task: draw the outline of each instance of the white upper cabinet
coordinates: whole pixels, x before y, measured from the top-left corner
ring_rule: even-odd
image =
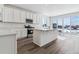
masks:
[[[16,8],[14,8],[14,22],[21,22],[21,13],[20,9]]]
[[[21,23],[25,23],[26,16],[26,12],[25,11],[15,7],[9,6],[4,6],[3,13],[3,21],[6,22],[12,22]]]
[[[0,13],[2,13],[3,5],[4,4],[0,4]]]
[[[9,5],[5,6],[7,5],[4,6],[4,10],[3,15],[4,13],[3,21],[6,22],[12,22],[21,23],[25,23],[26,21],[24,20],[28,19],[32,19],[34,24],[41,25],[45,22],[42,20],[44,20],[42,15],[36,14],[32,12],[28,11],[18,8],[11,6],[7,6]]]
[[[36,24],[37,24],[37,22],[36,19],[37,21],[36,16],[37,18],[36,14],[33,14],[33,23]]]
[[[26,11],[22,10],[21,11],[21,22],[23,23],[27,22],[25,21],[26,19]]]
[[[30,19],[34,20],[33,19],[33,14],[34,13],[30,12]]]
[[[33,13],[28,11],[26,13],[26,18],[29,19],[33,19]]]
[[[0,21],[2,21],[2,17],[3,13],[2,15],[3,11],[3,4],[0,4]]]
[[[13,18],[14,20],[13,15],[13,8],[6,6],[4,6],[3,13],[3,21],[6,22],[13,22]]]
[[[40,16],[38,14],[36,20],[38,21],[36,21],[39,26],[40,24]]]
[[[47,16],[41,15],[28,11],[27,11],[23,9],[11,6],[5,5],[4,4],[3,13],[3,21],[6,22],[11,22],[22,23],[26,23],[26,21],[24,20],[28,19],[32,19],[34,24],[41,25],[42,27],[43,24],[47,24],[49,27],[49,21]],[[0,12],[2,11],[1,7],[2,8],[0,5]],[[1,17],[1,12],[0,15]]]
[[[29,19],[30,19],[30,12],[27,11],[26,14],[26,18]]]

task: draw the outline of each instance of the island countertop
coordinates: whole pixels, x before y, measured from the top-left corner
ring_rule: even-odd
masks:
[[[35,30],[46,31],[53,31],[53,29],[33,29]]]

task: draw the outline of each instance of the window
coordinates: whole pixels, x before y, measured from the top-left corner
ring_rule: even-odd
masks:
[[[63,29],[63,19],[62,18],[58,18],[58,32],[60,32],[61,33]]]
[[[71,16],[71,32],[79,32],[79,16]]]
[[[70,32],[71,27],[70,29],[71,25],[70,27],[70,17],[65,17],[63,22],[65,22],[63,24],[64,28],[64,32]]]
[[[56,30],[57,28],[57,18],[52,18],[52,28]]]

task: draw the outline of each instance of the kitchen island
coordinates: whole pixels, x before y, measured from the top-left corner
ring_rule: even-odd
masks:
[[[42,46],[43,46],[51,42],[57,38],[57,31],[50,30],[46,29],[34,29],[33,38],[33,43],[34,43],[41,47]]]
[[[9,31],[4,30],[0,30],[0,54],[16,54],[17,52],[17,46],[16,33],[11,32],[8,30]]]

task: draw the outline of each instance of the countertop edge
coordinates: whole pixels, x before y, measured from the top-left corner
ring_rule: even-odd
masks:
[[[3,34],[0,34],[0,37],[5,36],[16,35],[16,33],[7,33]]]

